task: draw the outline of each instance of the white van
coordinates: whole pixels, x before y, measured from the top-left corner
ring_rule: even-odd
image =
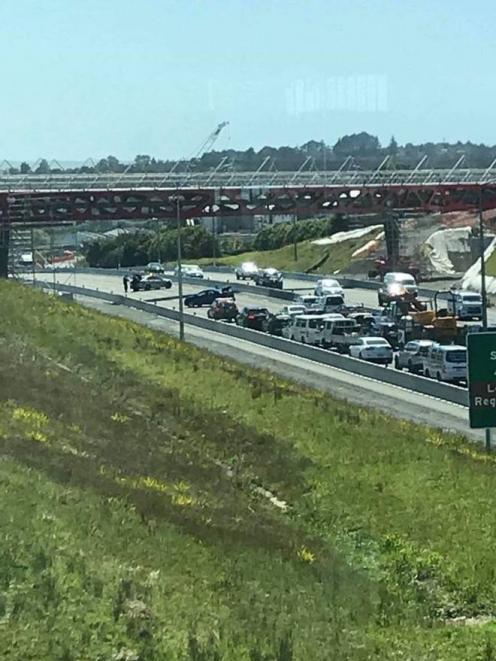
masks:
[[[466,347],[459,345],[444,345],[434,344],[429,350],[423,362],[423,370],[424,376],[434,378],[440,381],[458,383],[467,379],[467,351]]]
[[[483,304],[481,294],[475,292],[465,291],[453,291],[447,301],[447,309],[449,314],[455,316],[461,320],[478,319],[482,320],[483,310]]]
[[[306,314],[293,317],[292,322],[282,330],[283,336],[289,339],[307,344],[316,345],[320,344],[320,338],[321,328],[326,318],[326,317],[322,315]]]
[[[345,303],[343,295],[337,292],[335,293],[329,294],[318,297],[317,304],[319,309],[326,313],[339,313],[345,308]]]
[[[335,314],[326,318],[321,329],[320,339],[320,343],[323,348],[328,348],[332,347],[337,349],[340,353],[349,353],[349,347],[357,342],[359,328],[357,323],[354,319],[346,318],[342,315]]]

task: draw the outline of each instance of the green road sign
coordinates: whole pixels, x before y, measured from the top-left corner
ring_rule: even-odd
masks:
[[[469,412],[471,428],[489,428],[496,427],[496,332],[480,332],[467,335],[468,359]]]

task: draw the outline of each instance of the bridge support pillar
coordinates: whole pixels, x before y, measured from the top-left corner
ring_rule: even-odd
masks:
[[[5,223],[1,223],[0,226],[0,278],[8,278],[9,254],[10,232],[10,228],[9,224]]]
[[[393,271],[395,270],[398,262],[400,242],[399,238],[400,232],[398,218],[393,214],[388,213],[385,218],[384,222],[385,236],[385,241],[386,245],[388,262]]]

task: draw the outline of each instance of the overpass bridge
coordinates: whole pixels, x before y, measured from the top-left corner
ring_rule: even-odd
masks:
[[[477,209],[481,204],[484,209],[496,208],[496,172],[491,168],[483,169],[450,170],[356,171],[301,172],[223,172],[87,174],[52,173],[48,175],[0,175],[0,223],[7,225],[14,223],[37,223],[82,222],[94,220],[142,220],[175,218],[177,213],[177,198],[180,198],[180,215],[184,218],[208,216],[291,213],[304,217],[327,212],[348,214],[377,213],[396,210],[427,212],[467,211]]]

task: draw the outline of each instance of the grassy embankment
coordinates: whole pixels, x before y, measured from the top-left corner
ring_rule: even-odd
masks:
[[[490,256],[487,260],[486,265],[486,272],[488,276],[492,276],[495,277],[496,275],[496,249]]]
[[[0,565],[0,657],[25,660],[82,659],[308,660],[425,659],[440,660],[495,659],[496,629],[482,618],[496,614],[494,532],[496,525],[496,462],[459,438],[391,418],[222,359],[126,321],[110,318],[11,283],[1,283],[0,379],[3,396],[0,408],[0,479],[2,486]],[[458,616],[476,617],[477,626],[454,625]]]
[[[327,246],[314,245],[311,240],[297,243],[297,252],[298,260],[294,261],[294,245],[288,245],[275,250],[248,252],[233,256],[223,257],[216,260],[216,264],[222,265],[235,266],[244,261],[255,261],[259,267],[272,267],[282,270],[291,270],[301,272],[305,272],[311,269],[313,273],[331,274],[337,272],[343,272],[351,265],[353,252],[377,235],[377,229],[358,239],[351,239]],[[203,265],[212,265],[212,258],[205,258],[196,261]],[[318,267],[312,268],[322,260],[324,260]]]

